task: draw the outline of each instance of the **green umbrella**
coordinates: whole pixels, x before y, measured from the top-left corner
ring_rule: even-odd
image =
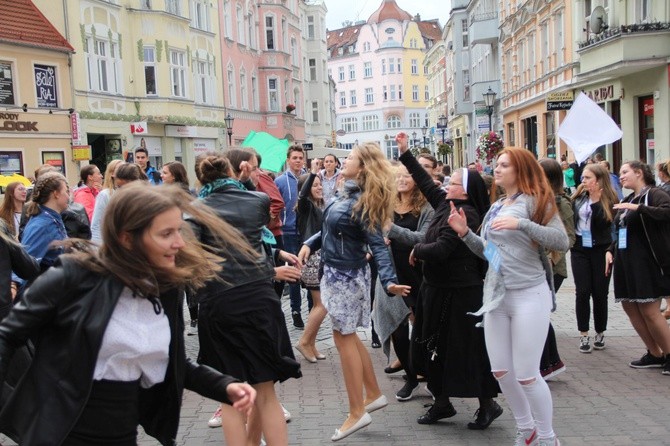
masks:
[[[242,147],[249,147],[253,148],[261,155],[262,159],[261,168],[275,172],[280,172],[282,169],[286,160],[289,143],[287,139],[279,139],[265,132],[259,132],[251,131],[242,143]]]

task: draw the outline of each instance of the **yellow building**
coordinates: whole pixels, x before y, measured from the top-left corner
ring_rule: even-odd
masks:
[[[66,40],[29,0],[0,1],[0,14],[2,18],[0,29],[0,175],[17,173],[31,178],[35,169],[43,164],[53,164],[73,182],[77,181],[78,173],[72,158],[69,110],[72,106],[70,75],[68,60],[73,49]]]
[[[48,17],[56,17],[56,24],[77,51],[72,58],[74,93],[74,107],[80,118],[83,143],[92,146],[92,162],[102,168],[112,159],[124,157],[138,147],[147,147],[152,164],[157,167],[168,161],[176,159],[185,163],[188,171],[192,171],[194,155],[226,145],[224,117],[221,69],[221,52],[218,34],[218,3],[207,0],[109,0],[104,2],[85,0],[36,0],[35,2]]]
[[[558,157],[568,152],[565,144],[559,144],[556,137],[558,126],[566,114],[565,110],[556,110],[554,105],[547,105],[547,99],[558,93],[572,92],[573,70],[575,66],[571,35],[572,23],[572,1],[561,0],[552,2],[527,1],[516,6],[514,2],[501,1],[500,8],[502,71],[502,94],[501,101],[505,146],[525,147],[539,157]],[[571,101],[563,101],[565,108],[569,108]]]

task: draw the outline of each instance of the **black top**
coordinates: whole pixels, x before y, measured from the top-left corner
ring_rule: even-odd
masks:
[[[422,281],[422,274],[420,269],[416,266],[409,265],[409,256],[413,247],[400,243],[396,240],[391,240],[391,249],[394,263],[399,282],[412,287],[409,295],[403,298],[409,308],[415,305],[418,294]],[[411,212],[400,214],[394,211],[394,223],[398,226],[413,231],[417,231],[418,227],[419,215],[415,215]]]

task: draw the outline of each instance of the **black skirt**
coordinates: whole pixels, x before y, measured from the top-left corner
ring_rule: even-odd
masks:
[[[435,396],[494,398],[499,392],[499,387],[491,372],[491,368],[486,349],[483,329],[475,326],[481,320],[466,313],[478,311],[482,304],[482,286],[458,288],[438,288],[423,283],[415,312],[416,316],[413,335],[414,351],[418,356],[418,361],[424,366],[427,373],[428,387]]]
[[[82,413],[75,425],[61,445],[66,446],[87,446],[94,445],[117,446],[135,446],[137,442],[137,427],[139,423],[139,381],[126,382],[102,380],[94,381],[90,396]]]
[[[226,290],[220,294],[200,302],[198,321],[198,331],[200,346],[199,362],[251,384],[270,381],[274,382],[301,377],[300,365],[295,359],[280,302],[269,281],[263,280]]]

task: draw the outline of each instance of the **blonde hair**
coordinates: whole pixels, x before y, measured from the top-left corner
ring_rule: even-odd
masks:
[[[115,171],[119,164],[120,164],[124,161],[117,159],[110,161],[106,168],[103,181],[102,190],[109,189],[110,193],[114,190],[114,186],[113,181]]]
[[[367,222],[368,228],[372,231],[378,231],[388,220],[392,220],[394,208],[394,199],[396,192],[395,178],[389,161],[384,157],[378,144],[371,142],[356,146],[353,150],[357,155],[362,170],[359,174],[358,183],[362,190],[360,197],[353,207],[354,212],[360,212],[362,221]]]
[[[423,194],[420,190],[415,181],[414,187],[411,192],[409,200],[410,211],[413,215],[418,216],[427,202],[427,200]],[[409,173],[404,165],[399,164],[397,165],[393,165],[393,168],[396,174],[396,179],[398,175],[404,174],[403,172]],[[402,196],[400,192],[396,192],[396,196],[394,204],[394,208],[402,204]]]

